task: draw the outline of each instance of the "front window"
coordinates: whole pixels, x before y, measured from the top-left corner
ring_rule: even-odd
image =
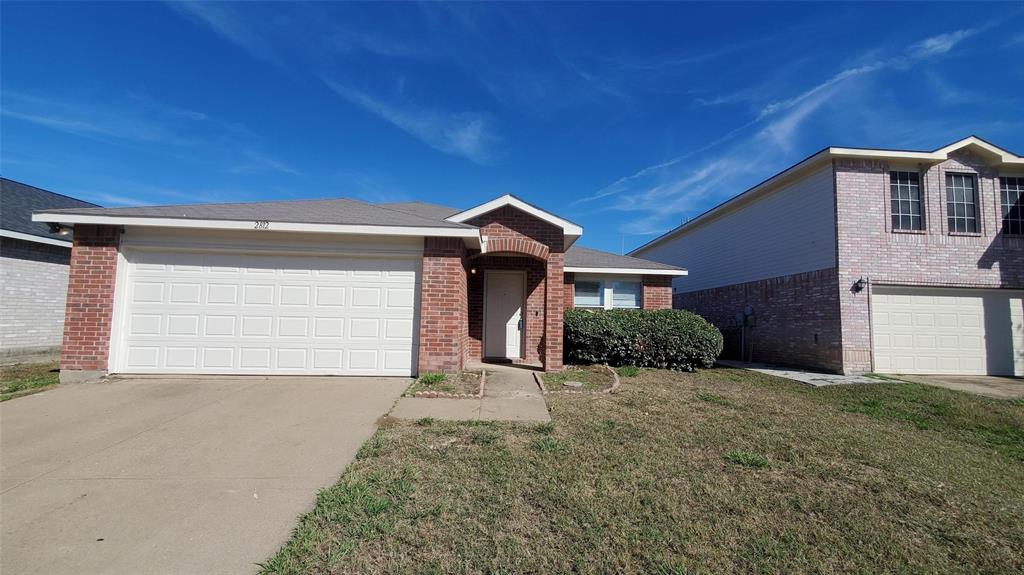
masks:
[[[640,308],[642,295],[642,283],[637,281],[614,281],[613,286],[612,307],[617,308]]]
[[[893,230],[924,230],[922,211],[919,176],[918,172],[910,172],[892,171],[890,175],[891,217]]]
[[[1024,234],[1024,211],[1021,204],[1024,199],[1024,177],[1000,177],[1000,183],[1002,215],[1002,233],[1007,234],[1020,235]]]
[[[979,229],[977,215],[976,204],[975,181],[973,175],[967,174],[946,173],[947,213],[949,232],[978,233]]]
[[[604,291],[603,282],[597,281],[576,281],[574,291],[574,307],[604,307]]]
[[[583,308],[624,309],[637,309],[642,308],[643,284],[641,280],[621,279],[614,277],[592,277],[584,279],[577,276],[574,286],[574,307]]]

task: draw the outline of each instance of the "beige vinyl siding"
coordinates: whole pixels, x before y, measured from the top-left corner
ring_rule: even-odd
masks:
[[[829,164],[754,200],[635,255],[651,260],[687,268],[690,275],[674,279],[675,292],[687,292],[835,267],[836,261],[835,216],[832,169]]]

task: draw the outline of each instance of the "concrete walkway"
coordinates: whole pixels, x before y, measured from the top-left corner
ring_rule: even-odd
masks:
[[[1024,398],[1024,379],[1018,377],[990,376],[975,375],[971,376],[941,375],[916,375],[898,374],[891,377],[910,382],[941,387],[954,390],[1000,399],[1011,399]]]
[[[718,364],[723,366],[750,370],[756,372],[797,381],[817,387],[840,385],[850,385],[883,383],[886,381],[857,375],[844,375],[824,373],[790,368],[785,368],[762,363],[744,362],[729,360],[718,360]]]
[[[410,380],[395,378],[196,377],[168,379],[136,378],[66,386],[0,403],[0,512],[2,519],[0,573],[6,574],[251,574],[287,540],[299,514],[312,508],[317,491],[333,484]]]
[[[428,417],[441,420],[492,420],[544,422],[551,421],[546,404],[529,368],[499,364],[466,366],[470,369],[486,369],[487,377],[483,398],[462,399],[402,397],[391,412],[391,416],[403,419],[414,420]]]

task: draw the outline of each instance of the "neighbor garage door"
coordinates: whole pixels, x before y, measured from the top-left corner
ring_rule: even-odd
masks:
[[[419,260],[410,258],[364,258],[127,250],[125,275],[118,298],[122,309],[114,336],[115,370],[128,373],[407,375],[413,374],[416,288]]]
[[[1024,375],[1024,342],[1022,300],[1024,292],[1003,290],[976,290],[944,288],[875,287],[872,294],[875,370],[882,373],[996,375]]]

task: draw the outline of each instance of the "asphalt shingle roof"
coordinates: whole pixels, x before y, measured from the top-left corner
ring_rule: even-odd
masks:
[[[222,220],[242,221],[249,220],[268,220],[280,222],[355,225],[450,228],[471,228],[471,226],[445,221],[441,218],[406,211],[349,199],[319,199],[263,202],[201,204],[107,208],[48,210],[57,213],[84,215]]]
[[[34,211],[62,208],[96,208],[96,204],[87,202],[38,188],[5,178],[0,178],[0,229],[52,239],[71,240],[70,236],[57,236],[49,232],[49,224],[42,222],[33,222],[31,218]]]
[[[590,248],[580,247],[573,245],[565,252],[565,267],[608,268],[620,268],[662,270],[683,270],[681,268],[644,259],[627,256],[623,256]]]

